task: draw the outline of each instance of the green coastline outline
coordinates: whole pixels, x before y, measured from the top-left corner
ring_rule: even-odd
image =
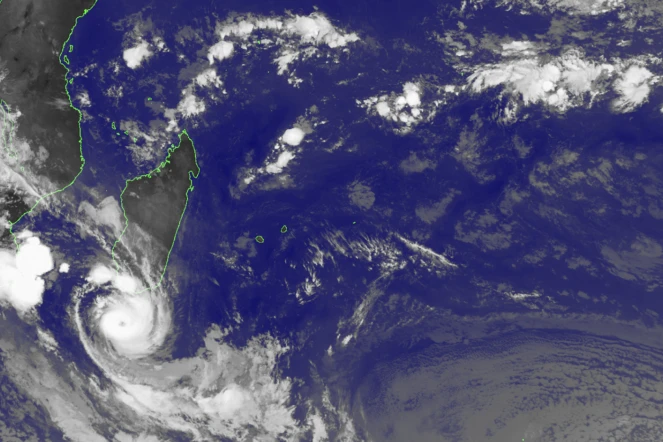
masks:
[[[120,265],[115,258],[115,250],[129,226],[129,222],[123,202],[123,196],[130,182],[138,181],[146,178],[151,179],[153,173],[157,173],[170,162],[170,156],[182,145],[182,135],[186,135],[191,143],[194,154],[194,161],[197,169],[197,173],[188,170],[189,183],[190,183],[185,195],[185,204],[179,219],[177,227],[174,233],[172,242],[167,254],[166,259],[157,284],[152,287],[148,287],[138,292],[138,294],[158,288],[162,282],[166,272],[171,254],[189,202],[189,193],[194,190],[193,179],[198,178],[201,169],[197,160],[197,152],[194,141],[185,129],[178,134],[179,142],[177,146],[168,148],[168,154],[163,162],[152,171],[142,175],[126,180],[125,186],[120,195],[120,203],[125,221],[125,225],[123,230],[120,235],[114,243],[111,252],[112,260],[116,268],[116,273],[119,273]]]
[[[65,89],[69,102],[70,107],[74,109],[78,114],[78,121],[79,149],[81,164],[78,174],[73,179],[70,183],[59,189],[39,197],[32,207],[17,218],[16,221],[9,221],[10,226],[9,231],[16,246],[17,253],[20,248],[17,238],[14,232],[14,226],[30,213],[46,198],[61,192],[73,185],[82,173],[86,162],[82,150],[82,136],[81,125],[82,115],[80,109],[74,106],[69,93],[67,85],[70,84],[66,78],[70,71],[68,66],[62,62],[62,58],[66,47],[73,34],[74,30],[78,23],[78,20],[82,18],[90,12],[99,0],[94,0],[94,3],[80,15],[76,17],[75,22],[71,29],[67,38],[63,43],[62,48],[58,57],[59,63],[66,69],[65,78]]]

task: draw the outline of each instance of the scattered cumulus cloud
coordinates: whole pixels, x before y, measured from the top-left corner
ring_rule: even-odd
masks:
[[[276,18],[250,15],[235,18],[218,24],[216,32],[220,39],[217,43],[210,47],[208,51],[208,59],[210,64],[231,57],[238,45],[245,49],[255,43],[249,38],[255,31],[260,31],[260,45],[262,49],[277,48],[273,60],[278,67],[277,71],[279,75],[288,75],[289,83],[296,86],[303,82],[291,72],[291,65],[297,61],[321,56],[334,57],[331,52],[321,53],[321,48],[336,50],[347,47],[351,43],[359,41],[359,36],[355,33],[347,33],[339,30],[322,14],[317,11],[307,16],[291,15],[284,18]],[[235,45],[232,40],[242,44]]]
[[[195,81],[198,86],[204,87],[213,86],[220,87],[222,86],[222,82],[215,69],[210,68],[203,71],[195,77]]]
[[[407,134],[417,125],[424,121],[429,121],[435,116],[437,107],[445,102],[444,98],[432,100],[427,104],[423,104],[422,99],[424,95],[422,85],[418,82],[407,82],[403,86],[402,93],[393,93],[370,97],[363,100],[356,100],[356,104],[360,107],[366,109],[369,114],[376,115],[387,121],[391,122],[396,125],[395,132],[399,134]],[[456,86],[449,85],[440,89],[441,97],[446,95],[458,93]]]
[[[301,43],[316,45],[325,45],[331,48],[343,47],[350,43],[358,41],[360,37],[355,33],[347,33],[339,32],[324,15],[318,12],[314,12],[308,16],[293,15],[287,18],[269,18],[257,16],[249,16],[222,23],[217,27],[217,34],[223,39],[230,37],[235,37],[246,41],[255,30],[271,31],[282,36],[289,36],[295,38]]]
[[[408,82],[403,85],[403,90],[402,94],[383,95],[366,99],[361,102],[362,106],[370,108],[381,117],[403,125],[408,128],[413,125],[417,124],[423,117],[420,107],[421,101],[421,92],[420,88],[416,83]]]
[[[91,101],[89,95],[87,91],[81,91],[76,97],[75,99],[78,107],[80,108],[84,108],[92,106],[91,105]]]
[[[496,5],[510,9],[515,7],[521,9],[522,13],[529,11],[543,13],[549,13],[558,11],[576,15],[600,15],[624,7],[624,0],[500,0]],[[476,9],[482,8],[489,1],[483,0],[470,0],[470,4]],[[463,9],[464,9],[467,2],[463,2]]]

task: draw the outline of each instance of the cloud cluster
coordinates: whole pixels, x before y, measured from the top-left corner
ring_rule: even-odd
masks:
[[[195,77],[195,81],[198,86],[205,87],[214,86],[218,88],[222,86],[223,82],[218,75],[215,69],[210,68],[205,70],[200,73]]]
[[[437,99],[431,100],[425,104],[421,101],[424,94],[421,82],[411,81],[403,84],[402,93],[393,93],[370,97],[362,100],[356,100],[356,104],[360,107],[366,109],[369,114],[378,116],[396,125],[395,133],[400,134],[407,134],[417,125],[425,121],[429,121],[435,116],[437,107],[445,102],[444,95],[457,94],[457,88],[449,85],[442,88],[441,93]]]
[[[151,43],[139,36],[135,41],[134,46],[127,48],[123,51],[123,58],[127,67],[133,70],[138,68],[148,59],[153,56],[155,52],[169,52],[168,48],[167,48],[163,39],[158,36],[152,36]],[[139,32],[138,30],[134,30],[135,34]]]
[[[211,65],[216,60],[221,61],[228,58],[232,57],[234,50],[234,46],[232,42],[224,41],[219,41],[219,42],[210,47],[208,51],[208,59]]]
[[[615,83],[615,90],[619,93],[620,97],[615,100],[613,104],[617,110],[624,112],[628,112],[633,110],[647,100],[651,89],[650,85],[654,75],[646,68],[638,65],[634,65],[629,67]]]
[[[37,305],[41,304],[46,282],[41,276],[54,269],[54,262],[49,247],[41,243],[38,237],[30,236],[24,239],[17,252],[5,250],[0,250],[0,300],[8,302],[20,313],[25,313]]]
[[[153,52],[150,50],[148,42],[141,40],[136,45],[123,51],[123,58],[127,66],[131,69],[136,69],[141,65],[143,61],[149,58],[153,55]]]
[[[410,127],[420,122],[423,118],[422,112],[420,108],[421,102],[421,87],[417,84],[412,82],[408,82],[403,85],[403,92],[400,94],[395,94],[376,96],[368,98],[358,103],[361,106],[371,110],[384,119],[393,121],[404,126],[407,133]]]
[[[277,71],[279,75],[289,74],[288,81],[295,86],[303,81],[290,73],[290,66],[298,60],[305,60],[315,56],[325,55],[320,52],[321,47],[332,49],[345,48],[348,44],[359,41],[359,36],[355,33],[345,33],[336,29],[325,16],[317,11],[308,16],[290,15],[284,18],[267,17],[250,15],[238,17],[218,24],[216,32],[220,40],[209,48],[207,56],[210,64],[232,57],[235,49],[234,40],[241,44],[242,48],[250,47],[254,42],[250,41],[251,35],[256,31],[260,31],[261,35],[259,44],[262,48],[277,47],[277,51],[273,62],[279,67]]]
[[[472,91],[478,92],[504,84],[511,92],[520,96],[525,105],[540,102],[545,103],[559,110],[563,110],[583,102],[586,93],[599,93],[599,89],[595,87],[597,79],[603,74],[611,74],[615,70],[613,66],[606,64],[599,64],[582,60],[576,52],[570,52],[547,63],[542,63],[538,58],[532,58],[509,60],[504,62],[480,66],[466,79]]]
[[[343,47],[350,43],[358,41],[360,37],[355,33],[344,33],[337,30],[324,15],[318,12],[314,12],[308,16],[292,15],[286,18],[272,18],[250,15],[221,23],[217,27],[217,34],[221,37],[222,41],[229,37],[236,37],[242,40],[247,40],[253,32],[257,30],[273,32],[278,35],[285,37],[290,37],[304,44],[325,45],[331,48]]]
[[[573,107],[591,105],[595,98],[607,92],[606,84],[611,81],[614,91],[620,96],[612,105],[617,112],[628,112],[645,102],[651,90],[650,86],[658,79],[638,60],[616,61],[612,63],[598,62],[583,59],[579,50],[570,50],[554,59],[527,56],[534,46],[511,44],[505,54],[508,56],[519,55],[527,58],[510,58],[498,63],[477,66],[467,80],[469,88],[474,92],[481,92],[493,87],[502,86],[515,98],[519,98],[525,106],[537,103],[544,104],[551,110],[562,112]],[[510,103],[513,108],[517,107],[517,103]]]
[[[283,133],[274,144],[273,149],[268,155],[266,159],[263,167],[245,169],[239,172],[239,177],[240,184],[236,190],[242,191],[250,184],[262,177],[262,184],[268,188],[288,187],[292,181],[290,177],[286,174],[275,177],[275,175],[282,174],[294,158],[295,158],[303,151],[303,147],[302,143],[305,137],[312,132],[310,121],[300,118],[296,125],[284,131]]]
[[[514,7],[535,12],[541,12],[552,13],[558,11],[576,15],[600,15],[624,7],[624,0],[502,0],[497,2],[497,6],[504,7],[510,9]],[[488,2],[485,0],[470,0],[475,10],[481,8]],[[523,15],[528,12],[522,11]]]
[[[190,88],[186,88],[186,89],[182,91],[182,98],[178,104],[177,110],[180,114],[186,118],[189,118],[200,114],[204,112],[206,108],[204,101],[200,98],[196,96]]]
[[[301,128],[297,127],[292,127],[294,128],[287,129],[284,133],[281,138],[285,143],[291,146],[298,146],[304,138],[305,134]]]

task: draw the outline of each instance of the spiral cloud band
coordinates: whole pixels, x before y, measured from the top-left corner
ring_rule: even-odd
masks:
[[[149,355],[162,345],[170,329],[171,323],[171,312],[167,300],[157,292],[142,290],[142,285],[138,279],[130,275],[124,274],[117,274],[103,266],[98,266],[88,275],[88,280],[97,284],[105,284],[110,282],[113,290],[109,296],[96,298],[92,317],[95,325],[100,333],[118,354],[128,358],[141,358]]]
[[[106,301],[106,305],[101,308],[98,325],[100,330],[104,336],[118,353],[131,358],[148,356],[161,344],[169,327],[169,320],[150,294],[131,295],[121,294]]]

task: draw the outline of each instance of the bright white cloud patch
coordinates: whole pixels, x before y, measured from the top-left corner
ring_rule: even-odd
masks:
[[[98,308],[100,313],[97,319],[99,329],[117,352],[125,357],[134,358],[147,356],[160,346],[169,330],[170,324],[169,318],[158,311],[160,304],[150,293],[146,292],[139,294],[120,294],[107,298],[98,298],[99,302]]]
[[[79,108],[90,107],[91,105],[91,101],[89,95],[86,91],[83,91],[76,96],[77,105]]]
[[[151,53],[148,42],[142,41],[140,43],[133,47],[125,50],[123,53],[123,57],[125,61],[127,66],[132,69],[135,69],[141,65],[143,61],[150,57],[153,54]]]
[[[289,151],[285,151],[280,153],[277,159],[274,163],[268,164],[264,169],[269,173],[274,174],[282,172],[289,162],[295,157],[294,153]]]
[[[527,41],[513,41],[511,42],[502,44],[502,56],[512,56],[519,55],[517,56],[528,55],[536,55],[535,45],[531,42]]]
[[[631,111],[641,104],[646,101],[650,92],[650,82],[654,75],[647,69],[641,66],[633,65],[626,70],[620,79],[615,82],[615,90],[620,94],[620,98],[613,102],[615,108],[623,112]]]
[[[520,98],[525,106],[537,103],[547,104],[551,110],[564,111],[572,107],[591,105],[595,98],[607,92],[606,81],[616,76],[620,78],[613,83],[614,90],[621,96],[612,103],[616,111],[626,112],[632,110],[647,100],[653,82],[658,80],[647,68],[632,61],[626,62],[617,61],[612,64],[592,62],[582,59],[579,51],[571,50],[561,56],[545,62],[540,58],[529,57],[480,66],[468,78],[468,85],[473,92],[480,92],[493,87],[502,86],[515,97]],[[518,106],[517,102],[511,101],[504,113],[513,117]]]
[[[210,64],[213,64],[215,60],[221,61],[231,57],[234,51],[234,46],[232,42],[220,41],[214,45],[209,48],[208,53],[208,59]]]
[[[296,146],[300,144],[303,139],[305,135],[304,131],[296,126],[285,131],[282,137],[283,142],[292,146]]]
[[[273,62],[278,66],[277,71],[279,75],[289,74],[288,83],[298,85],[303,81],[290,73],[290,67],[294,62],[322,56],[332,57],[333,53],[329,50],[325,51],[320,50],[325,48],[336,49],[345,47],[350,43],[358,41],[360,37],[355,33],[345,33],[340,31],[322,14],[317,11],[307,16],[289,15],[285,18],[270,18],[258,16],[237,17],[218,24],[216,31],[221,40],[208,49],[208,59],[211,65],[216,60],[222,60],[232,56],[234,50],[240,47],[245,49],[253,43],[249,38],[255,31],[260,31],[261,48],[279,47]],[[241,44],[233,45],[232,40],[240,40]]]
[[[188,88],[182,92],[184,96],[178,105],[177,110],[185,117],[192,117],[201,113],[205,111],[206,107],[204,102],[193,94],[193,92]]]
[[[24,313],[42,302],[42,297],[45,287],[45,282],[40,276],[50,271],[55,267],[49,248],[41,243],[38,237],[31,237],[26,239],[17,252],[7,251],[0,251],[0,299],[7,301],[20,312]]]
[[[422,98],[423,94],[422,87],[418,82],[406,82],[403,86],[402,93],[398,94],[394,93],[371,97],[361,101],[357,100],[359,106],[367,109],[369,113],[374,113],[386,120],[395,123],[398,127],[395,133],[404,134],[409,133],[413,127],[417,125],[423,121],[431,119],[435,114],[434,107],[436,103],[430,106],[426,107],[422,105]],[[456,90],[452,89],[448,92],[453,92]]]
[[[286,33],[300,37],[302,42],[317,44],[324,44],[332,48],[345,46],[349,43],[358,41],[359,38],[356,33],[344,34],[339,33],[333,26],[326,17],[318,13],[313,13],[309,16],[295,16],[285,21],[283,28]]]
[[[564,87],[557,87],[562,78],[562,70],[554,63],[539,65],[538,60],[526,59],[513,62],[493,65],[480,69],[469,77],[468,81],[473,91],[478,92],[499,85],[506,84],[514,93],[519,94],[526,105],[534,102],[543,101],[559,107],[566,107],[568,95]],[[578,92],[587,92],[583,90]]]
[[[218,87],[222,87],[222,82],[217,73],[214,69],[210,68],[205,70],[196,76],[195,79],[196,84],[202,87],[214,86]]]
[[[57,270],[61,273],[68,273],[70,269],[70,265],[67,263],[63,263],[59,266],[59,270]]]
[[[110,283],[113,289],[112,296],[96,298],[92,313],[92,319],[108,342],[118,354],[128,358],[138,358],[147,356],[156,350],[163,342],[170,329],[171,319],[170,309],[165,300],[146,290],[138,279],[131,275],[115,272],[103,265],[96,265],[87,277],[88,281],[100,286]]]
[[[114,273],[110,269],[105,266],[101,265],[96,265],[91,271],[87,278],[86,277],[87,281],[91,282],[97,285],[101,285],[105,284],[109,282],[113,279]]]

